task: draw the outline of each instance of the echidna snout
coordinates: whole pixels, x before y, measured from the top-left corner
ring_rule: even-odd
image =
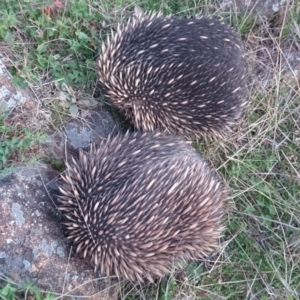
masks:
[[[112,35],[102,47],[102,52],[99,58],[97,68],[101,88],[112,104],[118,108],[137,128],[146,131],[165,130],[194,139],[203,136],[219,136],[231,131],[241,116],[247,103],[246,90],[246,68],[243,56],[241,39],[231,27],[218,19],[205,17],[192,19],[178,18],[171,16],[165,17],[156,13],[152,14],[143,14],[130,18],[127,24],[118,27],[117,32]]]
[[[211,171],[206,163],[188,142],[179,137],[157,132],[138,133],[119,135],[91,149],[89,153],[81,152],[78,160],[69,165],[60,188],[59,209],[65,217],[65,226],[67,237],[75,245],[76,251],[84,258],[90,259],[96,268],[108,276],[113,275],[135,281],[141,281],[145,278],[152,280],[157,277],[161,277],[169,273],[179,260],[192,260],[202,258],[216,246],[223,230],[222,219],[227,191],[222,181],[216,173]]]

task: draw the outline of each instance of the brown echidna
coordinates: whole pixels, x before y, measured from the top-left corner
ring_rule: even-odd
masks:
[[[78,161],[73,160],[73,165],[68,165],[66,174],[62,177],[64,181],[60,188],[59,207],[66,219],[65,226],[68,238],[75,244],[76,250],[84,258],[89,258],[101,273],[141,281],[145,278],[151,280],[166,275],[178,260],[200,259],[212,250],[223,230],[222,219],[224,212],[224,201],[227,195],[227,190],[217,174],[213,172],[188,142],[177,136],[155,132],[137,132],[123,136],[119,135],[91,148],[89,153],[80,152]]]
[[[198,138],[202,136],[217,136],[231,130],[243,113],[243,109],[246,104],[246,69],[242,51],[241,39],[231,27],[218,19],[205,17],[192,19],[178,18],[171,16],[165,17],[159,13],[155,14],[140,14],[129,19],[128,23],[117,30],[103,45],[97,68],[101,88],[110,101],[139,129],[151,131],[155,129],[166,130],[183,135],[189,138]]]

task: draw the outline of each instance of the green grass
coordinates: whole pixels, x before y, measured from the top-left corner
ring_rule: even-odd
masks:
[[[43,8],[51,2],[39,0],[32,2],[11,0],[0,4],[0,36],[13,51],[16,59],[10,70],[14,77],[14,83],[19,86],[37,87],[39,94],[47,109],[52,112],[52,121],[56,124],[64,120],[71,111],[70,106],[77,103],[73,97],[79,91],[84,91],[94,97],[100,97],[95,90],[96,80],[94,65],[102,42],[119,21],[124,20],[134,5],[138,5],[144,10],[162,10],[165,14],[172,13],[182,16],[190,16],[200,13],[211,13],[220,15],[240,32],[244,42],[250,75],[249,82],[250,104],[243,121],[236,133],[222,141],[204,141],[195,144],[201,153],[224,177],[231,191],[228,212],[225,219],[226,231],[219,250],[207,261],[189,264],[182,273],[171,276],[158,284],[145,287],[129,285],[120,294],[120,299],[280,299],[290,300],[300,299],[300,144],[300,92],[299,85],[292,72],[297,66],[286,59],[289,55],[297,53],[293,50],[300,38],[299,15],[300,2],[295,0],[264,22],[247,12],[221,11],[213,0],[191,1],[156,1],[152,0],[136,1],[107,0],[92,1],[70,0],[59,15],[50,17],[42,13]],[[42,138],[39,132],[6,125],[1,121],[0,128],[4,143],[0,145],[0,162],[4,152],[19,151],[20,141],[30,135],[29,144]],[[14,287],[7,284],[0,292],[3,299],[13,299]],[[62,88],[68,103],[64,106],[57,96],[48,96]],[[57,162],[51,160],[50,165],[56,166]]]
[[[0,287],[0,299],[11,300],[25,299],[44,300],[51,300],[55,299],[55,296],[49,293],[42,292],[31,282],[25,283],[27,284],[18,285],[10,281],[10,282],[5,284],[1,289]]]
[[[53,18],[49,17],[43,13],[43,8],[48,3],[44,1],[35,1],[34,5],[30,2],[26,2],[22,4],[15,1],[10,1],[1,9],[2,19],[6,20],[0,31],[0,36],[11,46],[20,53],[24,53],[24,59],[27,65],[19,65],[18,70],[27,81],[32,82],[41,82],[41,74],[47,73],[55,80],[63,80],[68,84],[78,84],[83,85],[95,81],[94,62],[100,43],[97,33],[97,25],[101,20],[101,16],[95,12],[91,15],[85,1],[78,1],[74,2],[71,9],[66,10],[58,17]],[[22,28],[21,32],[15,31],[22,23]],[[93,22],[95,25],[95,30],[93,30]],[[14,73],[15,69],[10,70]]]

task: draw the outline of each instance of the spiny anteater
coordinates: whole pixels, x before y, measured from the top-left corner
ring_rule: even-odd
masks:
[[[211,171],[207,164],[189,144],[180,137],[156,132],[137,132],[123,136],[119,135],[91,148],[89,153],[80,152],[78,161],[73,160],[73,165],[67,165],[67,173],[62,177],[64,181],[60,188],[59,208],[66,218],[65,224],[67,235],[83,258],[89,258],[101,273],[141,281],[146,278],[152,281],[155,277],[165,276],[179,259],[185,260],[202,258],[213,249],[223,229],[222,219],[227,191],[222,181],[216,173]]]
[[[158,13],[143,14],[130,18],[125,26],[118,26],[117,32],[112,35],[102,47],[102,52],[99,58],[97,68],[101,88],[112,104],[121,110],[127,118],[131,120],[138,129],[146,130],[163,129],[192,138],[197,138],[201,136],[218,136],[230,131],[242,114],[246,102],[246,72],[245,63],[242,53],[241,39],[233,29],[218,19],[205,17],[192,19],[169,16],[165,17]]]

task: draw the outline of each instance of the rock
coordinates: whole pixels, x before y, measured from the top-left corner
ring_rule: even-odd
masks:
[[[92,111],[88,117],[85,120],[81,121],[78,119],[69,122],[65,127],[65,129],[68,140],[73,148],[76,149],[82,148],[84,149],[88,148],[91,142],[99,142],[107,139],[110,134],[114,135],[118,132],[119,126],[114,121],[111,116],[109,112],[99,106],[96,110]]]
[[[99,105],[97,108],[87,112],[89,114],[83,118],[74,118],[67,122],[63,129],[52,132],[49,133],[46,142],[43,147],[45,155],[61,160],[65,158],[65,154],[77,156],[77,150],[81,148],[85,150],[88,150],[91,143],[95,142],[96,143],[101,141],[107,139],[109,135],[114,135],[120,131],[120,127],[114,120],[109,112]]]
[[[11,75],[5,66],[4,61],[3,63],[4,58],[2,54],[0,52],[0,110],[3,111],[8,111],[13,109],[20,105],[25,103],[29,98],[28,92],[21,89],[17,88],[12,84],[11,79],[12,81],[12,77]]]
[[[95,296],[89,299],[112,299],[112,292],[108,287],[110,283],[105,278],[101,278],[99,274],[94,272],[93,267],[87,262],[74,259],[70,248],[63,235],[61,228],[61,217],[55,206],[55,194],[57,190],[56,182],[58,174],[42,163],[34,167],[19,167],[9,174],[0,176],[0,193],[1,197],[0,204],[1,217],[0,222],[0,273],[10,277],[16,282],[25,283],[31,280],[40,288],[69,296]]]

